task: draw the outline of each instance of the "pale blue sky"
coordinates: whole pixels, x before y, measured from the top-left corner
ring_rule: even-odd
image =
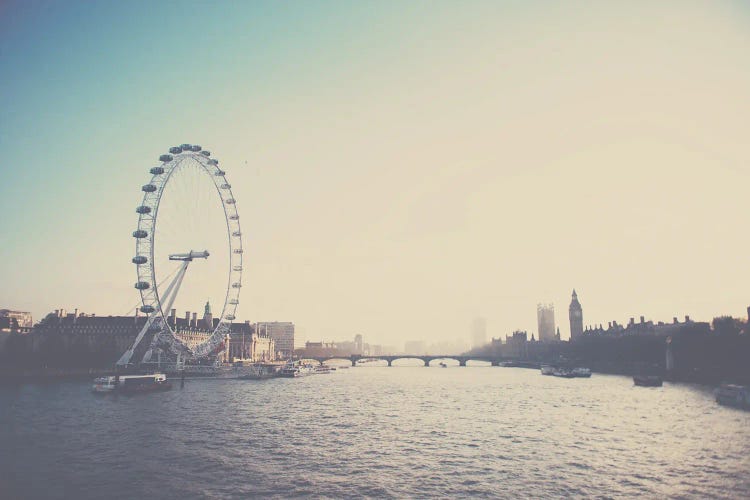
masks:
[[[119,315],[135,303],[132,232],[141,186],[159,154],[175,144],[196,141],[215,153],[231,178],[242,218],[249,265],[238,316],[249,320],[294,320],[302,339],[346,338],[361,332],[371,342],[400,345],[407,339],[468,339],[473,316],[487,317],[489,335],[503,336],[515,327],[536,331],[535,303],[555,301],[563,337],[567,336],[567,307],[572,287],[578,289],[587,325],[643,315],[660,321],[687,314],[706,321],[716,314],[742,315],[750,300],[746,223],[750,124],[750,16],[742,2],[261,2],[8,2],[0,6],[0,144],[3,178],[0,306],[31,310],[37,318],[56,307]]]

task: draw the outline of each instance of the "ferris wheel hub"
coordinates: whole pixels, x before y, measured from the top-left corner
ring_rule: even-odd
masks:
[[[193,259],[200,258],[207,259],[210,255],[207,250],[200,252],[191,250],[191,251],[187,253],[177,254],[169,254],[169,260],[176,261],[192,261]]]

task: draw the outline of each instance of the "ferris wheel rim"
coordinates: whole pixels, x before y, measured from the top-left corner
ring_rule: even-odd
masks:
[[[136,255],[133,259],[138,279],[136,286],[140,291],[142,305],[140,310],[148,314],[157,314],[161,321],[162,328],[170,337],[170,346],[174,351],[175,343],[179,345],[180,350],[186,350],[197,357],[202,357],[211,353],[224,339],[224,335],[230,332],[239,302],[243,269],[242,263],[243,257],[242,234],[236,202],[225,172],[218,165],[218,161],[210,157],[210,153],[201,151],[200,146],[185,145],[170,148],[170,154],[159,156],[160,165],[151,169],[151,181],[142,187],[144,194],[140,206],[135,210],[139,214],[137,230],[132,234],[136,239]],[[222,206],[227,232],[226,247],[229,251],[226,291],[218,322],[209,328],[210,334],[207,340],[191,348],[178,336],[176,325],[170,325],[160,294],[156,279],[156,264],[154,258],[157,236],[158,211],[164,191],[181,164],[188,159],[195,161],[202,172],[210,177]]]

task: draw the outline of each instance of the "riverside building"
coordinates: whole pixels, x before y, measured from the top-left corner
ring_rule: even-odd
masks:
[[[295,328],[293,323],[289,322],[262,322],[256,324],[256,329],[259,333],[267,336],[274,341],[276,351],[281,359],[291,359],[294,353],[294,332]]]
[[[537,307],[538,331],[538,335],[539,341],[546,342],[551,342],[556,340],[555,330],[554,309],[554,304],[543,304],[539,303]]]

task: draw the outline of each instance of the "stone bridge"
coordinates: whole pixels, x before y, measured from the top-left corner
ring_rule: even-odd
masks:
[[[370,356],[361,355],[341,356],[302,356],[302,359],[314,360],[320,363],[321,365],[328,361],[335,360],[343,360],[350,361],[352,366],[356,366],[357,362],[361,360],[382,360],[386,361],[388,366],[392,366],[393,361],[401,359],[418,359],[422,361],[425,367],[429,367],[431,362],[438,359],[449,359],[457,361],[460,366],[467,366],[467,361],[478,361],[489,362],[493,366],[499,366],[501,362],[509,360],[508,359],[499,357],[487,356],[451,355],[410,355],[405,354],[401,355],[392,355]]]

